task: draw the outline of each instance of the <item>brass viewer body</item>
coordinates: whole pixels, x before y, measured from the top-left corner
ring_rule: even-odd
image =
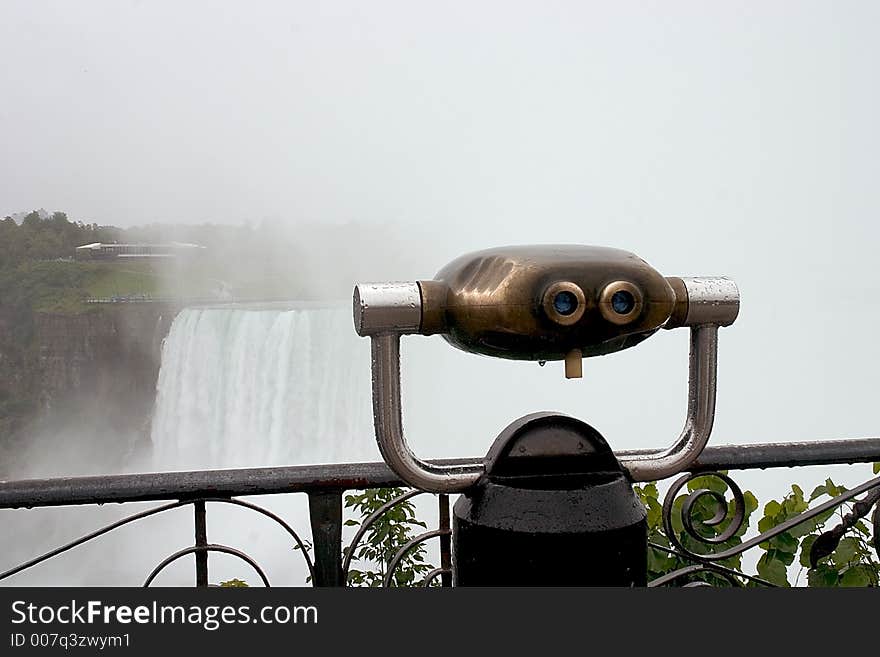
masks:
[[[636,255],[616,249],[588,246],[523,246],[492,249],[462,256],[440,270],[433,281],[420,281],[423,317],[427,317],[420,330],[423,334],[440,333],[453,345],[463,350],[495,357],[529,360],[561,360],[574,349],[580,349],[586,357],[607,354],[636,344],[658,330],[669,317],[675,304],[675,293],[666,279]],[[615,313],[611,307],[613,293],[628,295],[631,305],[627,313]]]

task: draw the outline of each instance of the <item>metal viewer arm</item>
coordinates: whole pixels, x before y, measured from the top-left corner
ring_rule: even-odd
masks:
[[[409,448],[403,433],[400,394],[400,384],[399,333],[386,333],[371,337],[372,375],[372,402],[376,437],[383,459],[404,481],[417,488],[431,492],[446,493],[461,492],[471,487],[484,472],[483,462],[462,465],[444,466],[428,463],[416,457]]]
[[[716,395],[717,345],[718,327],[713,325],[700,325],[692,328],[690,345],[687,416],[683,430],[677,442],[665,450],[632,452],[618,455],[619,460],[634,481],[652,481],[666,478],[684,470],[697,459],[708,442],[713,427]]]

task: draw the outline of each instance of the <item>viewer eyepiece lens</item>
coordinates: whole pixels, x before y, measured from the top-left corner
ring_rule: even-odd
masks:
[[[575,283],[568,281],[557,281],[545,288],[540,302],[543,308],[545,316],[559,326],[571,326],[577,323],[582,317],[587,307],[587,301],[581,288]]]
[[[623,290],[619,290],[612,295],[611,302],[612,309],[618,314],[625,315],[633,311],[636,302],[634,296],[629,291]]]
[[[577,310],[578,304],[578,300],[572,292],[568,291],[560,291],[554,296],[553,305],[555,309],[560,315],[567,316],[572,314]]]

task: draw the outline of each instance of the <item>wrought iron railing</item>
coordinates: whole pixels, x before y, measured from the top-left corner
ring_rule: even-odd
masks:
[[[209,585],[208,553],[227,553],[251,565],[267,587],[271,581],[257,561],[237,547],[207,542],[206,511],[207,504],[234,505],[268,517],[286,533],[304,560],[313,586],[345,586],[356,548],[372,524],[393,507],[425,493],[411,489],[377,509],[363,521],[347,549],[343,549],[343,496],[346,491],[399,486],[403,484],[383,462],[308,466],[117,475],[0,482],[0,509],[51,507],[154,501],[165,503],[125,517],[0,573],[0,582],[138,520],[185,506],[192,506],[195,543],[164,558],[148,575],[143,584],[148,587],[162,570],[180,558],[194,554],[196,586]],[[745,539],[737,546],[713,552],[710,547],[721,544],[743,526],[743,493],[727,471],[873,462],[880,461],[880,438],[863,439],[707,447],[689,472],[670,485],[663,504],[663,521],[672,546],[651,545],[653,549],[667,551],[689,564],[655,579],[649,586],[705,583],[689,581],[694,574],[712,572],[732,584],[754,583],[772,585],[766,580],[731,569],[720,562],[740,554],[828,511],[855,500],[854,506],[835,528],[824,533],[813,549],[831,551],[847,530],[872,510],[874,548],[880,548],[880,477],[875,477],[769,530]],[[440,515],[437,527],[412,538],[396,552],[385,574],[384,585],[392,584],[394,571],[410,550],[431,539],[440,540],[440,564],[423,578],[422,583],[452,586],[450,496],[440,493],[436,498]],[[308,495],[311,537],[308,543],[281,516],[240,497],[256,495],[278,495],[297,493]],[[722,479],[733,498],[733,515],[719,493],[703,489],[690,492],[681,508],[681,522],[688,535],[711,549],[700,553],[684,545],[671,530],[675,499],[689,481],[708,474]],[[698,531],[689,515],[693,504],[706,495],[718,500],[719,514],[702,524],[726,524],[723,532],[709,539]],[[472,462],[473,459],[437,461],[446,464]]]

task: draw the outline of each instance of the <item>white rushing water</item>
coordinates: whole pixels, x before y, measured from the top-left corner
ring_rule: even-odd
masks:
[[[164,343],[152,427],[154,467],[164,469],[265,466],[352,461],[375,457],[370,406],[369,344],[354,333],[348,308],[312,308],[308,307],[260,308],[230,307],[184,309],[176,318]]]

